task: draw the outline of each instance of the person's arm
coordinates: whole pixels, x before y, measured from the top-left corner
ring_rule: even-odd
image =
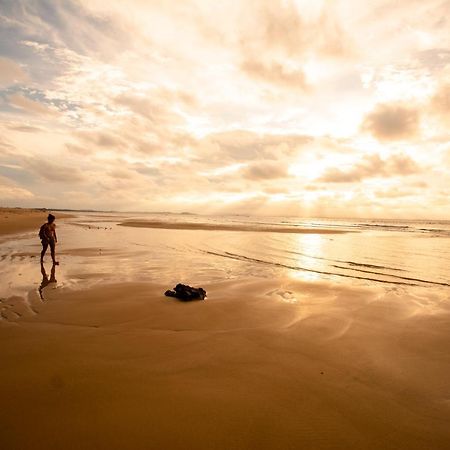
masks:
[[[56,227],[56,225],[54,225],[54,234],[55,244],[57,242]]]

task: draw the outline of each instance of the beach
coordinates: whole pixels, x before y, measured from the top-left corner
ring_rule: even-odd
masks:
[[[39,229],[40,225],[46,222],[46,211],[42,209],[8,208],[0,208],[0,240],[5,239],[5,236],[29,230],[35,228]],[[69,213],[60,214],[61,217],[70,217]]]
[[[52,268],[48,254],[42,270],[38,256],[40,249],[36,228],[47,214],[42,212],[39,220],[26,219],[19,233],[0,243],[2,277],[0,335],[0,394],[2,399],[0,447],[7,449],[279,449],[447,449],[450,444],[449,332],[450,316],[447,224],[397,224],[326,221],[306,221],[244,218],[187,217],[180,215],[83,214],[57,219],[59,267]],[[178,282],[206,288],[207,300],[184,302],[163,295]]]
[[[48,212],[44,209],[18,208],[6,208],[0,207],[0,242],[6,240],[9,236],[26,232],[30,230],[37,229],[36,234],[37,235],[40,226],[47,221]],[[57,215],[62,218],[68,218],[73,216],[69,213],[65,212]]]
[[[450,0],[409,1],[195,0],[176,1],[0,0],[0,425],[0,450],[450,450]]]

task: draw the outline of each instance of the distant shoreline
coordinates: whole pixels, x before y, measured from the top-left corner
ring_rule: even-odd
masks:
[[[303,228],[288,226],[271,226],[263,225],[259,226],[242,224],[236,225],[198,223],[184,222],[172,223],[160,221],[127,221],[117,224],[121,226],[144,228],[173,229],[184,230],[198,230],[221,231],[261,232],[285,233],[306,234],[339,234],[355,232],[356,231],[339,230],[323,228]]]
[[[0,238],[6,235],[10,235],[26,231],[30,231],[36,228],[36,234],[39,227],[41,225],[47,220],[47,213],[55,210],[28,208],[8,208],[0,207]],[[57,219],[69,218],[74,216],[70,214],[58,213]]]
[[[207,213],[163,211],[133,211],[85,209],[60,208],[44,207],[28,207],[12,206],[10,207],[0,206],[0,211],[4,209],[13,210],[48,212],[88,213],[111,214],[122,215],[129,214],[160,215],[205,217],[235,217],[274,218],[292,219],[300,221],[309,220],[342,221],[369,222],[367,223],[382,222],[390,223],[394,222],[411,223],[450,223],[449,218],[418,218],[378,217],[355,217],[351,216],[347,217],[321,216],[282,215],[278,214],[274,215],[269,215],[233,213]]]

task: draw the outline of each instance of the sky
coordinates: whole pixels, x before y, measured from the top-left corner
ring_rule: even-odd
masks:
[[[0,205],[9,206],[138,211],[187,211],[196,213],[416,219],[450,219],[450,0],[308,0],[230,0],[223,2],[204,0],[60,0],[0,0]]]

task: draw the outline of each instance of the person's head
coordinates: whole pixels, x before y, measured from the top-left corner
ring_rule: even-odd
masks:
[[[55,221],[56,217],[54,215],[50,214],[48,216],[48,223],[53,223]]]

